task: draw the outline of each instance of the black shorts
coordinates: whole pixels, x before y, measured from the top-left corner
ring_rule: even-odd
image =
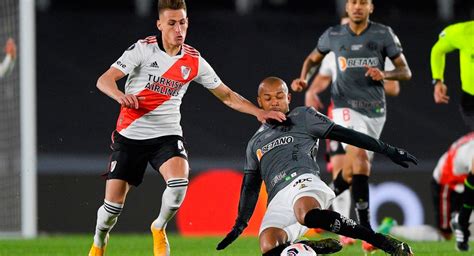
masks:
[[[461,114],[462,117],[467,126],[472,130],[474,130],[474,96],[469,94],[465,92],[463,92],[461,96],[460,110]]]
[[[153,168],[158,171],[161,165],[169,159],[176,156],[187,159],[187,154],[183,137],[175,135],[166,136],[144,140],[133,140],[125,137],[114,131],[111,147],[112,151],[110,158],[108,170],[104,175],[108,179],[118,179],[127,181],[130,185],[138,186],[142,181],[148,163],[150,163]]]
[[[432,177],[431,182],[431,189],[433,201],[434,208],[434,212],[436,225],[439,230],[445,234],[449,234],[452,233],[449,223],[452,216],[454,212],[458,212],[462,203],[462,194],[458,193],[450,188],[446,185],[438,184]]]

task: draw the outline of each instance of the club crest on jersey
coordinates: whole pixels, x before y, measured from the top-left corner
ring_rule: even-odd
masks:
[[[185,78],[185,80],[189,77],[191,70],[191,68],[186,66],[181,66],[181,73],[184,80]]]
[[[116,166],[117,162],[118,161],[112,161],[110,164],[110,172],[113,172]]]
[[[260,161],[264,154],[265,154],[275,148],[284,145],[286,145],[293,142],[294,140],[295,139],[291,136],[284,136],[286,137],[281,137],[274,140],[264,146],[260,149],[257,149],[256,154],[258,160]]]

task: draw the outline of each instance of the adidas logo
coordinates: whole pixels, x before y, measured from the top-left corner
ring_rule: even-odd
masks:
[[[157,62],[156,61],[152,63],[151,62],[150,67],[155,68],[159,68],[159,66]]]

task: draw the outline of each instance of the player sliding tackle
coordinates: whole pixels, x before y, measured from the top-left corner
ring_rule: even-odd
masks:
[[[291,96],[284,81],[275,77],[269,77],[262,81],[258,89],[258,104],[265,110],[279,111],[287,115],[286,121],[282,123],[275,122],[263,124],[249,141],[246,152],[245,172],[241,192],[237,218],[234,226],[228,234],[217,246],[218,250],[224,249],[242,233],[254,211],[263,178],[269,197],[268,207],[261,224],[259,234],[260,248],[263,255],[280,255],[283,249],[302,235],[310,228],[319,228],[342,235],[366,241],[392,255],[413,255],[411,248],[405,243],[371,230],[336,212],[327,210],[335,196],[334,192],[319,178],[319,168],[312,157],[317,154],[318,139],[325,138],[335,140],[386,155],[394,162],[406,168],[409,162],[417,165],[417,159],[406,151],[392,146],[374,138],[356,131],[348,129],[334,123],[311,107],[298,107],[290,112],[289,107]],[[331,253],[342,249],[337,240],[325,240],[321,241],[304,241],[318,253]]]

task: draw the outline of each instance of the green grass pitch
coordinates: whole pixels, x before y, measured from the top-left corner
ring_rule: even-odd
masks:
[[[92,241],[92,234],[86,235],[52,235],[48,236],[44,235],[32,240],[0,239],[0,256],[10,256],[14,255],[29,256],[86,256]],[[241,237],[226,249],[222,251],[215,251],[216,244],[220,241],[221,237],[183,237],[176,235],[170,235],[169,238],[171,245],[172,255],[177,256],[207,256],[211,255],[222,256],[259,255],[258,244],[257,239],[253,237]],[[114,234],[112,233],[106,256],[148,256],[152,255],[152,242],[151,235],[145,234]],[[413,249],[416,255],[434,255],[438,256],[453,255],[472,255],[472,252],[466,253],[459,253],[454,250],[454,241],[447,241],[445,242],[409,242]],[[361,249],[360,243],[355,245],[345,248],[340,252],[333,255],[364,255]],[[379,251],[372,256],[387,255]]]

